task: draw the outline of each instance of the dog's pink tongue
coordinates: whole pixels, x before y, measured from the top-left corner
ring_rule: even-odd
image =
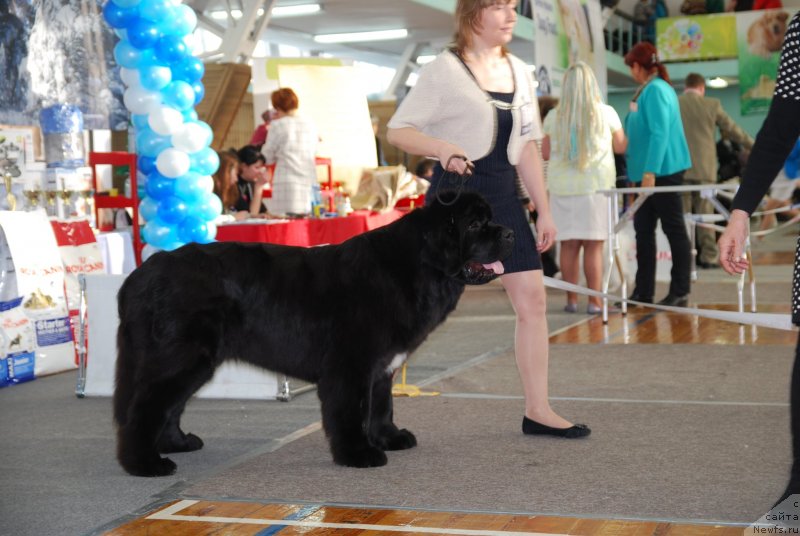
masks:
[[[484,264],[483,267],[491,270],[495,273],[499,275],[504,273],[504,267],[501,261],[495,261],[494,263],[488,264]]]

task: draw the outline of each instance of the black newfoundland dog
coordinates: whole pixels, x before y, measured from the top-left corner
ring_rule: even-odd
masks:
[[[310,248],[237,243],[190,244],[171,252],[157,252],[128,277],[118,294],[119,325],[114,416],[118,429],[118,461],[128,473],[141,476],[173,475],[177,464],[159,454],[200,450],[203,440],[180,429],[180,419],[189,398],[212,377],[216,368],[226,359],[237,359],[317,384],[323,423],[335,463],[359,468],[386,465],[385,451],[415,447],[415,435],[394,425],[391,392],[392,373],[454,309],[466,284],[482,284],[496,278],[513,244],[513,231],[490,222],[491,209],[479,195],[448,193],[428,207],[418,209],[389,225],[355,237],[340,245]]]

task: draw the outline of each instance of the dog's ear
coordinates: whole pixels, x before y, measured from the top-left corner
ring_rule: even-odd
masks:
[[[421,254],[422,261],[427,264],[443,272],[449,276],[455,276],[460,272],[463,266],[463,261],[461,253],[460,234],[453,219],[443,222],[435,218],[428,230],[423,236],[424,245]]]
[[[790,15],[786,12],[779,12],[776,16],[776,18],[780,21],[784,22],[788,20],[789,16]]]

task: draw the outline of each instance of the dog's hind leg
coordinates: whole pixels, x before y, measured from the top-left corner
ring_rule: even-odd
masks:
[[[157,448],[159,453],[188,452],[195,451],[201,449],[204,444],[201,438],[191,433],[186,433],[181,430],[180,425],[180,420],[189,397],[190,397],[204,384],[211,379],[214,371],[208,370],[207,374],[199,375],[195,383],[196,387],[191,387],[186,391],[184,400],[171,409],[168,413],[167,421],[162,432],[157,441]]]
[[[367,434],[367,413],[369,409],[369,392],[368,375],[359,375],[357,371],[345,370],[336,376],[330,375],[323,376],[318,383],[318,395],[321,401],[323,426],[328,437],[333,458],[336,464],[353,467],[373,467],[382,466],[387,463],[387,458],[383,450],[371,444]]]
[[[402,450],[412,448],[417,444],[414,434],[405,429],[400,429],[393,423],[393,403],[391,391],[392,373],[381,372],[378,378],[373,382],[369,416],[369,430],[370,438],[373,444],[384,450]]]
[[[187,439],[183,442],[171,442],[180,431],[178,425],[183,407],[194,391],[186,387],[202,385],[209,376],[208,366],[197,367],[191,370],[181,370],[178,376],[141,380],[131,400],[126,422],[118,428],[118,459],[123,468],[130,474],[138,476],[166,476],[174,473],[177,465],[168,458],[162,458],[158,452],[177,452],[177,448],[203,444],[199,439]],[[167,438],[162,442],[161,437],[167,429]],[[168,430],[170,423],[175,426]]]

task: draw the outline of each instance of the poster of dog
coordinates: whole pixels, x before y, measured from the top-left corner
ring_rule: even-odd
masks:
[[[789,13],[781,9],[737,13],[737,31],[739,74],[741,106],[741,114],[765,113],[769,108],[776,82],[778,64],[789,17]]]

